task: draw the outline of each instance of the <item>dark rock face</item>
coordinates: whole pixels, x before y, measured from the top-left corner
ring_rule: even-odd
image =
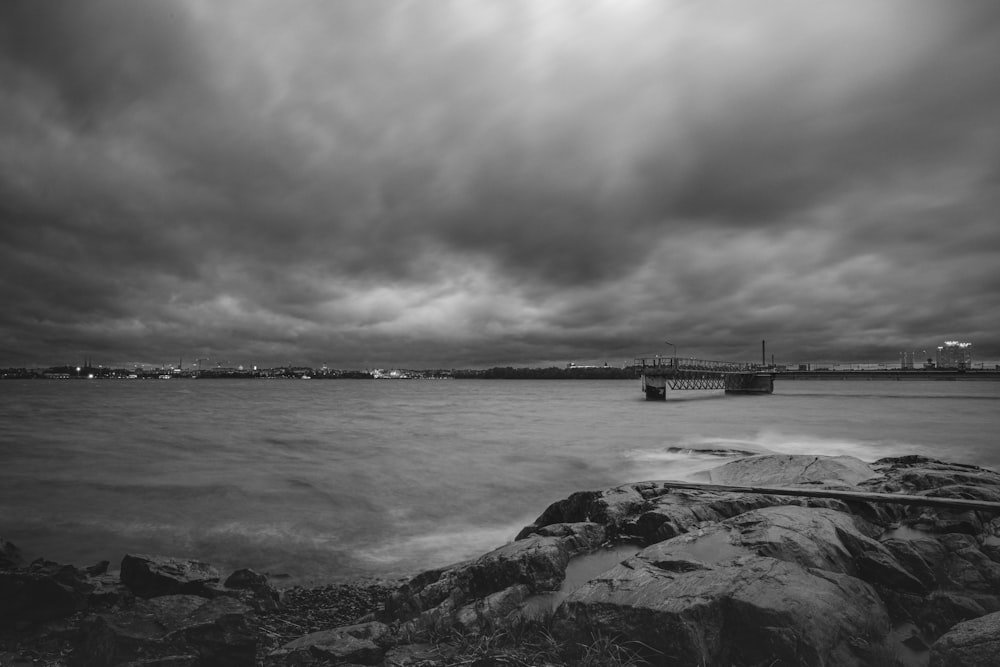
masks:
[[[20,622],[40,622],[64,617],[86,608],[89,595],[95,588],[87,579],[85,572],[70,566],[39,560],[24,568],[0,571],[0,626]]]
[[[166,595],[197,595],[205,597],[212,597],[219,593],[212,585],[218,583],[220,576],[217,570],[207,564],[196,561],[149,555],[138,555],[128,554],[123,558],[121,566],[121,580],[136,596],[150,598]]]
[[[87,619],[82,627],[83,640],[75,656],[74,664],[89,667],[108,667],[141,660],[158,662],[142,664],[161,664],[166,659],[170,664],[235,666],[253,665],[256,653],[256,630],[249,621],[249,608],[234,598],[221,597],[210,600],[192,595],[170,595],[148,600],[137,600],[133,607],[95,615]]]

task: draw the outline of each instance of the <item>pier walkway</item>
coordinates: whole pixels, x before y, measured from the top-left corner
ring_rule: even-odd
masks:
[[[641,372],[642,388],[648,400],[666,400],[667,389],[674,390],[723,390],[727,393],[742,394],[756,394],[773,393],[774,373],[756,364],[673,357],[636,358],[635,367]]]

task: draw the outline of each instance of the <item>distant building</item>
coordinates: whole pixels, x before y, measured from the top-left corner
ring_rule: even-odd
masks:
[[[914,369],[914,352],[900,352],[900,368],[904,370],[910,370]]]
[[[937,367],[941,369],[958,369],[962,370],[971,368],[972,364],[972,342],[947,341],[942,346],[937,347]]]

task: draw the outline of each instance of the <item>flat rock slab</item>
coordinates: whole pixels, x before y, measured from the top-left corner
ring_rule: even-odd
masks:
[[[861,460],[848,456],[787,455],[758,455],[740,459],[709,470],[710,481],[715,484],[751,486],[785,486],[818,485],[855,488],[862,481],[878,476],[876,471]]]

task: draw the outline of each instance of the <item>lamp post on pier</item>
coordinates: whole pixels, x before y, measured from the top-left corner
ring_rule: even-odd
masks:
[[[673,349],[672,361],[672,365],[676,365],[677,352],[676,345],[668,341],[665,341],[665,344],[670,345]]]

